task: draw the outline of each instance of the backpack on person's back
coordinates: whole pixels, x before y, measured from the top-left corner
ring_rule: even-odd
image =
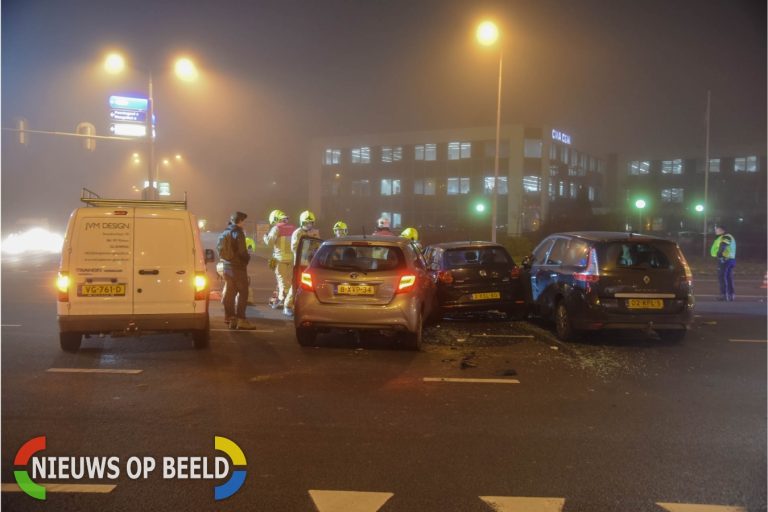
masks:
[[[231,262],[235,257],[237,253],[236,242],[233,236],[232,230],[226,229],[219,237],[217,243],[217,250],[219,257],[219,259]]]

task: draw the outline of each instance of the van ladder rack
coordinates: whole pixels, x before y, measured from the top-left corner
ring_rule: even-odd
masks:
[[[128,199],[115,199],[103,198],[94,192],[86,188],[83,188],[80,200],[88,206],[99,207],[145,207],[175,209],[187,209],[187,200],[186,191],[184,201],[156,200]]]

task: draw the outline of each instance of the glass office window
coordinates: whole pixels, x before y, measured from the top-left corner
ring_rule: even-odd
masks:
[[[682,188],[669,188],[667,189],[662,189],[661,196],[662,202],[669,203],[683,203],[683,192],[684,192]]]
[[[360,147],[356,148],[351,148],[351,159],[352,163],[360,163],[365,164],[370,163],[370,147]]]
[[[326,149],[325,152],[324,165],[336,165],[340,163],[341,155],[341,149]]]

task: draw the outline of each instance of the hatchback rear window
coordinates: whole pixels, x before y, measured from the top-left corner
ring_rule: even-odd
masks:
[[[387,271],[405,268],[405,260],[402,250],[396,246],[354,245],[324,245],[318,251],[312,263],[312,267],[334,270],[371,272],[376,271]]]
[[[634,242],[624,241],[610,243],[602,248],[602,253],[599,257],[601,268],[610,269],[667,269],[671,270],[680,268],[675,245],[667,242]]]
[[[505,249],[501,247],[470,247],[466,248],[449,249],[445,253],[445,266],[450,269],[471,266],[499,264],[511,265],[512,261]]]

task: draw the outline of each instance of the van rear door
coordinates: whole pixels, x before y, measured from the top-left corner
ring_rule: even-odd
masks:
[[[170,210],[166,211],[136,209],[134,241],[135,252],[133,273],[134,281],[134,315],[154,314],[190,314],[195,312],[194,301],[195,290],[194,285],[195,264],[192,244],[193,234],[187,212]]]
[[[72,239],[65,249],[69,251],[67,268],[72,279],[72,287],[69,296],[69,309],[67,315],[128,315],[132,314],[133,288],[132,284],[134,215],[134,208],[79,208],[73,216],[71,232]]]

